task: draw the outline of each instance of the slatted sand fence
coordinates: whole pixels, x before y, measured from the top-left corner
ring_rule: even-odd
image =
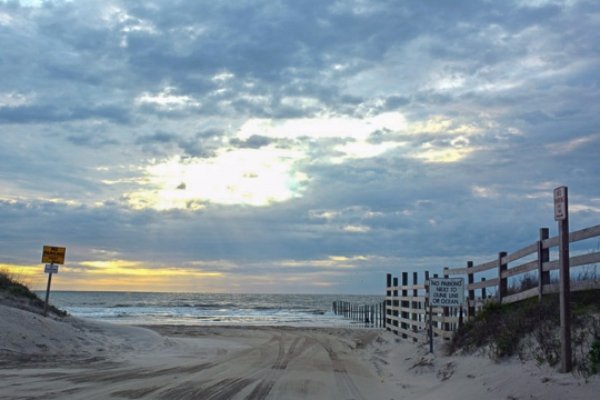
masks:
[[[417,271],[410,274],[406,272],[401,272],[400,283],[398,277],[393,277],[391,273],[386,275],[386,313],[385,317],[386,329],[403,338],[408,338],[415,342],[426,343],[429,339],[429,321],[431,317],[433,337],[441,337],[449,340],[461,321],[462,310],[448,307],[429,307],[428,288],[430,276],[429,271],[423,271],[423,279],[420,284]],[[432,278],[438,278],[438,274],[433,274]],[[409,275],[412,275],[412,282],[409,282]]]
[[[453,268],[444,270],[444,276],[467,276],[467,314],[469,318],[475,315],[477,310],[481,307],[483,302],[491,300],[486,291],[490,289],[496,293],[491,299],[504,304],[511,303],[534,297],[541,299],[545,293],[559,293],[559,283],[551,282],[551,271],[559,270],[559,262],[557,258],[551,260],[551,255],[557,254],[551,250],[559,245],[559,236],[549,237],[549,228],[540,228],[539,233],[539,240],[511,253],[499,252],[497,258],[480,264],[474,265],[473,261],[468,261],[465,268]],[[600,251],[595,250],[590,252],[569,257],[571,275],[577,267],[589,266],[600,262]],[[600,224],[569,233],[569,244],[593,238],[600,237]],[[600,281],[591,277],[585,277],[571,281],[570,290],[575,291],[594,289],[600,289]],[[517,292],[509,290],[509,279],[517,280],[520,278],[535,283],[535,287],[525,288]],[[488,279],[483,277],[476,283],[475,274],[488,274]]]
[[[356,322],[360,325],[364,327],[380,328],[384,327],[385,322],[384,318],[385,310],[385,303],[381,302],[366,304],[362,304],[354,302],[342,300],[335,300],[332,305],[332,310],[334,314],[339,315]]]

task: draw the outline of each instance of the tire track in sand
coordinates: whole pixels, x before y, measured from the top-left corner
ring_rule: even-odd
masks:
[[[285,352],[285,343],[282,336],[279,342],[278,357],[267,376],[258,383],[251,393],[247,396],[245,400],[262,400],[266,399],[276,382],[282,377],[290,362],[295,358],[302,354],[317,342],[315,340],[305,336],[297,336],[292,342],[287,352]],[[298,345],[302,342],[301,346]]]
[[[332,363],[336,385],[340,391],[344,394],[346,400],[366,400],[348,373],[345,367],[340,359],[329,343],[321,343],[320,341],[321,346],[325,349]]]

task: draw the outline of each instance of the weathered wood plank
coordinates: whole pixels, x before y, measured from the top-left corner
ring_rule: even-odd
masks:
[[[535,260],[528,262],[515,267],[511,268],[506,271],[503,272],[503,276],[504,278],[513,276],[525,273],[530,271],[537,270],[538,266],[538,260]]]
[[[594,263],[600,262],[600,252],[595,252],[597,253],[592,253],[576,256],[570,258],[570,268]]]
[[[569,243],[583,240],[598,236],[600,236],[600,225],[596,225],[591,227],[585,228],[578,231],[571,232],[569,235]],[[558,236],[554,236],[543,241],[542,244],[544,249],[557,246],[559,241]]]
[[[387,291],[397,291],[399,292],[403,290],[424,290],[426,289],[425,284],[422,284],[418,285],[409,285],[405,286],[389,287],[386,288]]]
[[[515,261],[531,254],[536,253],[537,253],[537,242],[536,242],[514,252],[507,255],[503,261],[507,263]]]
[[[596,225],[596,226],[585,228],[578,231],[571,232],[569,235],[569,242],[574,242],[598,236],[600,236],[600,225]]]
[[[534,287],[524,291],[506,296],[506,297],[502,298],[502,303],[504,304],[508,304],[520,301],[529,298],[533,297],[537,297],[539,293],[539,291],[538,287]]]
[[[502,299],[502,304],[507,304],[516,302],[524,300],[529,298],[538,296],[540,290],[536,287],[514,294],[508,296]],[[580,291],[585,290],[600,289],[600,281],[571,281],[571,291]],[[559,293],[559,285],[555,283],[554,284],[544,285],[544,293]]]
[[[412,285],[399,286],[399,290],[424,290],[426,289],[425,284],[414,284]]]
[[[462,268],[453,268],[446,271],[449,275],[465,275],[469,273],[477,273],[491,269],[497,266],[497,259],[474,266],[472,269]],[[574,242],[600,236],[600,225],[595,226],[572,232],[569,235],[569,241]],[[537,243],[533,243],[502,258],[502,263],[509,263],[534,253],[537,251]],[[553,247],[558,246],[558,236],[554,236],[542,241],[542,248],[547,249]]]
[[[591,264],[595,263],[600,262],[600,252],[592,253],[570,257],[570,266],[571,268],[579,266]],[[543,271],[549,271],[554,270],[559,268],[558,260],[554,260],[543,264]]]
[[[448,275],[465,275],[469,273],[476,273],[481,272],[495,268],[498,264],[498,260],[494,260],[477,265],[476,265],[469,269],[465,268],[457,268],[445,270]]]
[[[423,303],[426,301],[427,297],[425,296],[397,296],[399,297],[394,297],[394,299],[399,299],[397,300],[404,301],[419,302]]]
[[[544,249],[548,249],[552,247],[558,246],[558,236],[553,236],[555,237],[551,237],[542,241],[542,248]]]
[[[393,311],[406,312],[412,313],[416,313],[418,312],[416,311],[421,309],[407,307],[397,306],[388,306],[387,309],[389,309]]]
[[[499,281],[499,278],[495,278],[484,281],[476,282],[475,283],[466,285],[467,290],[473,290],[480,289],[486,287],[490,287],[497,286]]]
[[[427,312],[428,311],[424,308],[415,308],[401,307],[400,306],[399,311],[414,314],[426,314]]]

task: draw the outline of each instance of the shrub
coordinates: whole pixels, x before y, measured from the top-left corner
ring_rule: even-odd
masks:
[[[25,299],[31,307],[40,310],[44,308],[44,302],[24,284],[20,282],[9,273],[5,271],[0,271],[0,290],[8,293],[11,297]],[[48,310],[53,313],[59,316],[66,316],[67,312],[59,309],[49,304]]]
[[[487,303],[475,318],[464,324],[454,335],[448,346],[448,351],[452,353],[458,350],[471,351],[480,348],[487,348],[490,356],[495,359],[516,355],[525,358],[531,357],[541,364],[546,363],[552,366],[556,365],[560,360],[561,347],[558,329],[560,325],[558,295],[546,295],[541,303],[535,298],[511,304]],[[585,376],[598,373],[600,369],[600,319],[598,315],[600,311],[600,297],[597,290],[573,292],[571,296],[572,321],[572,347],[574,358],[574,364],[578,372]]]
[[[596,339],[592,345],[589,354],[590,369],[592,374],[597,374],[600,370],[600,340]]]

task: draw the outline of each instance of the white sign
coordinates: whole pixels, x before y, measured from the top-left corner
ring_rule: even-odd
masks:
[[[566,187],[563,186],[558,188],[554,189],[554,217],[555,221],[564,220],[567,218],[567,211],[566,213],[567,205],[567,196]]]
[[[45,264],[45,273],[58,273],[58,267],[60,267],[56,264]]]
[[[437,307],[460,307],[464,300],[464,278],[430,278],[429,283],[429,300],[431,305]]]

